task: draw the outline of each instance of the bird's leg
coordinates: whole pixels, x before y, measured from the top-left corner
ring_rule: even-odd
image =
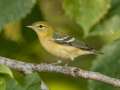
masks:
[[[73,61],[74,59],[74,57],[70,57],[70,58],[69,62],[65,63],[64,65],[65,67],[69,66],[70,62],[70,60]]]
[[[62,61],[61,60],[57,60],[57,62],[51,64],[55,65],[58,65],[62,63]]]
[[[65,67],[69,66],[70,62],[71,61],[68,62],[64,64]]]
[[[71,61],[67,62],[64,66],[66,67],[69,66],[70,62]],[[70,57],[70,60],[73,61],[75,57]]]
[[[67,67],[69,63],[67,63],[63,66]]]
[[[55,65],[58,65],[63,63],[62,60],[57,60],[57,62],[51,64]],[[70,62],[71,61],[68,62],[62,65],[66,66],[65,67],[69,66]],[[73,61],[75,57],[70,57],[70,60]]]
[[[72,57],[71,55],[70,60],[73,61],[75,57]]]

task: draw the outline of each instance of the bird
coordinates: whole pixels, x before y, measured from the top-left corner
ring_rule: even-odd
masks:
[[[79,40],[74,37],[71,36],[67,34],[64,34],[64,35],[56,31],[53,26],[48,23],[49,22],[42,21],[39,21],[35,22],[31,25],[25,26],[35,31],[38,37],[41,44],[46,51],[55,56],[63,59],[70,59],[72,61],[77,57],[82,55],[95,54],[95,55],[99,53],[102,53],[98,51],[93,48],[89,47],[87,44],[82,41]]]

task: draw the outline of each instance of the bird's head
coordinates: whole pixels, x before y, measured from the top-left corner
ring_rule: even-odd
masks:
[[[52,25],[50,25],[46,22],[39,21],[34,23],[31,25],[25,27],[27,27],[33,29],[38,35],[42,35],[42,36],[47,34],[51,34],[53,32],[53,28],[50,26]]]

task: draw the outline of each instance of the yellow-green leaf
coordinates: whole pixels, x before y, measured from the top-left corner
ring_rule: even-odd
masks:
[[[64,6],[63,4],[65,12],[65,13],[74,20],[81,26],[83,27],[85,35],[87,35],[92,26],[94,25],[103,18],[108,11],[110,7],[110,0],[64,0]]]
[[[0,74],[7,74],[12,77],[13,77],[12,71],[6,66],[4,65],[0,65]]]
[[[31,10],[31,9],[35,3],[36,0],[0,0],[0,29],[6,24],[12,21],[15,21],[20,19],[26,16]]]

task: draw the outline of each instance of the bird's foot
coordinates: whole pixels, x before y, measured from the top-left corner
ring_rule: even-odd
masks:
[[[62,63],[62,61],[60,60],[56,61],[58,62],[52,63],[54,65],[58,65]]]
[[[64,64],[65,67],[69,66],[68,65],[68,63]]]

